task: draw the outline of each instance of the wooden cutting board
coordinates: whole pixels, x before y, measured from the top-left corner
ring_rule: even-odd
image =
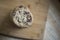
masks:
[[[48,11],[48,0],[0,0],[0,33],[12,36],[17,37],[25,38],[32,39],[41,39],[42,40],[43,35],[44,31],[45,25],[46,20]],[[17,28],[17,27],[10,19],[9,15],[11,10],[17,6],[19,6],[20,5],[24,5],[28,7],[33,14],[33,23],[31,27],[25,28]]]

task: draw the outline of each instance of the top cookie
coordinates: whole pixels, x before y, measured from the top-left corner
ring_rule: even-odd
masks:
[[[23,5],[17,7],[13,10],[12,14],[13,22],[19,27],[30,27],[28,26],[32,25],[32,23],[33,19],[32,14],[28,8],[29,7],[21,6]]]

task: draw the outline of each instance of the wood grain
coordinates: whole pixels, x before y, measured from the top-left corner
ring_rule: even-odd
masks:
[[[48,1],[46,0],[0,0],[0,33],[1,33],[13,36],[18,37],[26,38],[31,39],[42,39],[43,34],[45,26],[46,19],[48,11]],[[17,6],[19,6],[20,5],[24,5],[28,7],[29,7],[30,10],[33,14],[33,18],[34,18],[32,26],[27,28],[17,28],[17,26],[11,21],[9,16],[10,12],[10,10],[11,10]]]

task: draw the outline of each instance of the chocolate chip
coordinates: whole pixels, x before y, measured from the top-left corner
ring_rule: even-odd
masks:
[[[29,14],[29,12],[24,11],[24,15],[27,14]]]
[[[12,16],[15,16],[16,13],[13,13]]]
[[[27,18],[27,22],[31,22],[32,18],[32,17],[28,15]]]
[[[16,20],[20,23],[22,22],[18,20],[20,19]]]
[[[20,11],[19,12],[20,14]]]
[[[22,6],[22,5],[18,7],[20,8],[24,7]]]

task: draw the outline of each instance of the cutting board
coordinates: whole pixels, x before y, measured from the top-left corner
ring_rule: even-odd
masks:
[[[42,40],[42,39],[44,32],[45,24],[47,16],[48,10],[48,0],[0,0],[0,33],[7,35],[9,35],[15,37],[23,38],[34,39],[41,39]],[[9,15],[12,9],[13,9],[17,6],[21,6],[19,5],[24,5],[28,7],[32,13],[33,15],[33,25],[32,23],[31,27],[25,28],[17,28],[17,27],[11,20]]]

